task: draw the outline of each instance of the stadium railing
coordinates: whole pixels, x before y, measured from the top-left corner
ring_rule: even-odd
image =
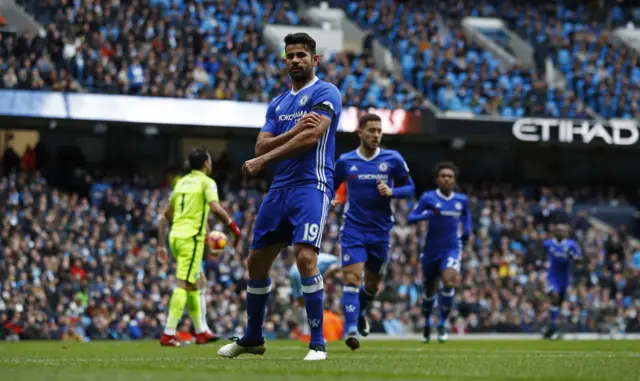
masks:
[[[0,90],[0,116],[29,118],[151,125],[210,126],[250,129],[262,128],[268,103],[136,96],[13,90]],[[615,146],[637,148],[640,142],[640,126],[636,120],[624,119],[597,120],[539,117],[511,118],[473,115],[464,113],[434,115],[428,111],[409,112],[402,109],[390,109],[371,108],[364,110],[354,107],[344,107],[338,131],[355,132],[359,116],[366,112],[373,112],[382,117],[384,134],[427,134],[446,139],[492,140],[512,142]]]
[[[123,123],[130,124],[198,126],[212,126],[255,129],[263,128],[268,103],[192,99],[151,97],[120,95],[108,95],[38,91],[0,90],[0,116],[64,120]],[[355,107],[344,107],[338,131],[351,132],[356,130],[359,116],[368,111],[380,115],[383,120],[383,133],[390,134],[420,133],[422,128],[420,112],[410,112],[400,109],[374,109],[362,110]]]

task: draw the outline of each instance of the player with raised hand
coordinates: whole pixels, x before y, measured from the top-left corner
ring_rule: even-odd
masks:
[[[199,277],[201,270],[201,263],[205,250],[208,216],[211,211],[238,237],[241,233],[237,225],[220,204],[216,182],[208,176],[211,172],[212,163],[210,154],[203,148],[196,148],[191,151],[188,160],[192,171],[187,175],[182,177],[176,184],[168,204],[159,224],[159,246],[158,255],[161,260],[166,260],[167,251],[165,246],[167,225],[171,223],[169,238],[171,252],[177,263],[177,285],[172,294],[164,333],[160,340],[161,346],[179,346],[180,342],[176,335],[176,328],[182,316],[185,304],[196,331],[196,344],[205,344],[217,339],[202,323],[200,291]]]
[[[379,148],[382,136],[381,118],[374,114],[365,114],[359,120],[357,132],[360,138],[360,146],[355,150],[341,155],[336,164],[335,186],[340,186],[344,180],[346,184],[346,201],[341,238],[341,259],[344,282],[342,301],[346,330],[346,345],[354,351],[360,347],[358,335],[367,336],[369,332],[369,326],[365,316],[367,307],[375,297],[387,263],[390,246],[390,233],[394,222],[391,204],[392,198],[409,198],[414,196],[415,188],[406,163],[403,158],[397,151]]]
[[[466,195],[454,192],[458,175],[458,168],[451,162],[441,162],[434,168],[434,175],[437,186],[436,190],[424,192],[408,217],[408,223],[415,223],[421,221],[429,221],[428,229],[423,250],[420,256],[425,293],[423,300],[423,312],[425,319],[425,324],[423,334],[425,343],[430,342],[431,326],[431,316],[434,304],[436,288],[438,280],[442,280],[442,286],[438,300],[440,311],[440,317],[438,325],[438,340],[443,343],[448,339],[446,323],[453,305],[456,288],[459,282],[461,252],[468,241],[471,233],[471,216],[468,199]],[[460,225],[462,225],[462,232],[460,235]]]
[[[217,353],[223,357],[234,357],[246,353],[262,355],[266,350],[263,334],[263,326],[267,300],[271,289],[270,268],[283,247],[293,244],[301,279],[303,296],[311,334],[309,350],[304,360],[325,360],[327,356],[323,334],[323,279],[317,268],[317,258],[333,193],[333,174],[335,150],[335,135],[339,122],[342,108],[340,91],[334,85],[318,79],[314,74],[320,58],[316,53],[316,42],[307,33],[296,33],[285,36],[286,65],[292,80],[292,89],[276,97],[270,104],[266,113],[266,122],[258,137],[256,145],[256,157],[244,163],[243,170],[248,175],[256,175],[269,163],[278,163],[270,190],[262,202],[255,221],[252,244],[247,262],[249,277],[247,292],[247,306],[248,322],[244,336],[221,348]]]
[[[547,256],[548,269],[547,272],[547,290],[551,300],[550,317],[550,321],[544,332],[544,339],[556,340],[561,337],[558,328],[558,323],[561,306],[564,300],[569,283],[571,274],[571,264],[572,260],[580,260],[582,256],[579,246],[575,240],[568,238],[569,228],[567,224],[560,223],[555,226],[554,233],[555,237],[544,242],[544,249]]]

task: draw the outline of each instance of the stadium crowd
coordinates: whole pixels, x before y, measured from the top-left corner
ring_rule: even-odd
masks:
[[[612,25],[618,25],[620,20],[632,20],[637,11],[628,10],[615,3],[600,11],[590,11],[590,6],[573,1],[549,2],[515,1],[505,2],[490,0],[479,2],[448,0],[418,4],[394,2],[334,0],[363,28],[371,29],[376,37],[394,51],[401,60],[404,77],[441,109],[455,111],[468,111],[484,115],[499,115],[509,117],[528,115],[580,118],[587,117],[587,107],[607,118],[614,117],[632,118],[640,115],[640,82],[638,78],[638,62],[626,49],[614,46],[602,15],[611,14]],[[535,48],[536,68],[523,69],[518,62],[511,68],[500,68],[498,58],[471,42],[462,32],[461,19],[469,17],[501,17],[513,31],[517,32]],[[567,80],[564,87],[548,86],[544,79],[545,66],[544,61],[549,56]],[[509,51],[509,45],[501,44]]]
[[[267,4],[245,0],[221,0],[206,2],[182,1],[142,1],[125,4],[58,1],[34,1],[23,3],[47,29],[47,37],[19,36],[9,33],[0,34],[0,66],[6,69],[0,79],[0,87],[20,89],[50,89],[58,91],[78,91],[82,89],[102,93],[268,102],[275,96],[287,90],[286,72],[281,54],[267,50],[261,28],[267,24],[301,25],[305,23],[288,1],[278,1]],[[321,71],[344,91],[346,104],[360,106],[422,108],[422,102],[405,87],[403,81],[386,73],[379,75],[370,57],[346,53],[323,57]]]
[[[171,180],[160,186],[155,180],[136,177],[136,182],[118,177],[90,180],[79,194],[66,193],[49,185],[37,170],[2,176],[0,183],[0,338],[9,340],[26,339],[65,339],[76,340],[157,338],[161,335],[171,292],[175,283],[173,262],[163,263],[156,258],[158,216],[166,203]],[[587,259],[575,268],[574,281],[562,310],[562,328],[571,332],[640,332],[640,248],[634,247],[623,231],[606,235],[590,226],[584,212],[574,213],[576,203],[597,201],[597,197],[583,191],[572,193],[562,189],[518,190],[497,184],[491,187],[463,187],[471,196],[475,237],[462,259],[463,281],[456,297],[456,310],[449,319],[453,332],[537,332],[546,322],[545,274],[542,241],[550,236],[551,225],[559,219],[569,221]],[[208,258],[204,267],[209,283],[207,316],[212,330],[222,336],[239,334],[245,324],[245,292],[248,276],[244,264],[254,216],[266,189],[266,180],[250,181],[236,176],[235,172],[222,169],[215,173],[224,203],[242,229],[243,239],[217,259]],[[423,294],[417,253],[426,225],[408,226],[405,221],[413,201],[400,201],[395,204],[397,223],[392,232],[391,260],[379,295],[369,312],[373,332],[393,335],[420,332],[423,324],[419,303]],[[265,328],[267,338],[295,337],[299,332],[291,305],[291,289],[287,270],[294,263],[291,252],[285,251],[272,270],[274,289],[271,294]],[[322,251],[338,254],[339,223],[338,210],[330,213]],[[326,308],[340,314],[341,276],[325,280]],[[191,325],[186,316],[180,327],[186,335]],[[222,227],[211,220],[211,227],[219,231]]]
[[[371,0],[333,0],[334,5],[344,6],[348,15],[390,48],[401,61],[403,78],[376,71],[371,57],[347,54],[325,57],[326,67],[336,67],[334,76],[349,103],[358,106],[424,108],[424,97],[443,110],[512,117],[527,115],[584,118],[589,108],[605,117],[631,118],[640,115],[640,72],[636,58],[624,49],[613,45],[607,27],[637,19],[638,11],[610,3],[602,12],[591,11],[588,5],[577,5],[570,1],[552,3],[525,1],[502,2],[491,0],[477,2],[446,0],[417,4]],[[269,51],[261,30],[267,24],[303,25],[308,22],[297,12],[293,2],[282,0],[265,4],[251,0],[179,1],[145,0],[130,2],[76,2],[65,0],[20,0],[21,4],[48,30],[45,37],[0,33],[0,87],[7,88],[76,91],[83,89],[101,93],[240,100],[265,102],[285,90],[285,74],[280,52]],[[535,47],[536,71],[516,65],[507,69],[500,66],[497,57],[475,45],[462,32],[459,21],[466,16],[499,17]],[[565,87],[549,86],[545,80],[543,61],[549,56],[566,79]],[[417,95],[405,85],[404,79],[422,94]]]
[[[525,2],[527,7],[486,1],[479,5],[450,0],[416,7],[394,3],[360,2],[347,2],[348,13],[365,28],[373,28],[377,38],[388,44],[402,60],[404,77],[441,109],[508,116],[543,115],[583,118],[588,107],[606,117],[635,115],[638,108],[637,65],[627,52],[610,44],[608,36],[584,7],[570,8],[560,3],[556,9]],[[266,50],[260,28],[267,23],[297,25],[303,23],[290,3],[285,0],[264,6],[247,1],[185,2],[142,1],[123,6],[117,1],[104,6],[88,3],[40,2],[22,2],[48,29],[47,38],[20,38],[5,33],[0,49],[7,70],[2,80],[4,87],[77,91],[80,87],[99,92],[257,101],[266,101],[281,91],[283,68],[280,55]],[[541,74],[534,74],[517,66],[508,70],[500,68],[496,58],[468,41],[457,25],[462,16],[500,16],[532,43],[543,57],[551,56],[566,78],[568,90],[548,88]],[[352,80],[357,91],[351,102],[358,105],[422,107],[421,100],[409,99],[401,81],[383,72],[393,85],[375,83],[384,90],[370,89],[373,81],[358,76],[356,68],[350,67],[348,71],[356,74]],[[366,69],[374,69],[370,59],[365,57]]]

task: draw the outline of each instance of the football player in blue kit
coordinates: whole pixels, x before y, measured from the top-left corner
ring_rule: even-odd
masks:
[[[272,184],[257,213],[253,234],[253,238],[247,262],[249,275],[247,290],[247,308],[248,322],[244,336],[220,348],[218,354],[223,357],[235,357],[245,353],[263,355],[266,349],[263,333],[263,325],[268,297],[271,290],[270,269],[283,247],[293,245],[301,278],[303,296],[311,333],[309,348],[305,360],[326,360],[327,356],[323,334],[323,279],[317,268],[317,258],[333,193],[333,183],[335,148],[335,133],[339,123],[342,106],[341,94],[335,85],[319,80],[315,73],[319,60],[316,50],[316,43],[307,33],[296,33],[285,36],[286,65],[292,80],[292,89],[276,97],[268,106],[265,124],[258,136],[256,147],[256,157],[244,163],[243,170],[247,175],[254,175],[262,171],[267,164],[277,163]]]
[[[550,297],[551,302],[551,306],[549,314],[550,321],[543,334],[545,339],[557,340],[560,336],[558,328],[558,323],[561,306],[563,302],[570,282],[571,272],[572,260],[580,260],[582,256],[579,246],[575,240],[568,238],[569,229],[568,225],[560,223],[555,226],[554,232],[555,237],[544,242],[544,250],[547,256],[548,269],[547,272],[547,291]]]
[[[408,223],[415,223],[421,221],[429,221],[428,228],[423,250],[420,256],[425,293],[422,306],[425,322],[423,333],[425,343],[429,343],[431,331],[431,317],[435,299],[435,293],[438,280],[442,281],[438,303],[440,311],[440,316],[438,326],[438,339],[442,344],[448,340],[446,323],[453,305],[456,287],[459,283],[460,261],[463,248],[469,240],[471,232],[471,216],[468,199],[466,195],[454,192],[459,169],[451,162],[442,162],[436,165],[434,172],[437,189],[423,193],[415,207],[408,216]],[[463,226],[460,234],[460,225]]]
[[[341,237],[341,261],[344,280],[342,303],[345,320],[346,345],[354,351],[360,347],[358,335],[367,336],[370,330],[365,315],[367,307],[375,297],[387,263],[390,246],[389,237],[394,222],[391,203],[392,198],[410,198],[414,196],[415,189],[408,167],[403,158],[397,151],[379,148],[382,136],[381,118],[374,114],[366,114],[360,118],[357,132],[360,138],[360,146],[355,150],[341,155],[336,164],[335,175],[336,188],[346,180],[346,199]]]

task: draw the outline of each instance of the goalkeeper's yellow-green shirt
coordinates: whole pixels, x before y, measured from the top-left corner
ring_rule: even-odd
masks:
[[[209,204],[213,201],[219,201],[217,186],[214,180],[201,171],[195,170],[189,174],[181,178],[175,186],[170,199],[174,211],[170,234],[170,238],[194,238],[199,241],[203,241],[206,235],[207,228],[206,224],[210,210]]]

